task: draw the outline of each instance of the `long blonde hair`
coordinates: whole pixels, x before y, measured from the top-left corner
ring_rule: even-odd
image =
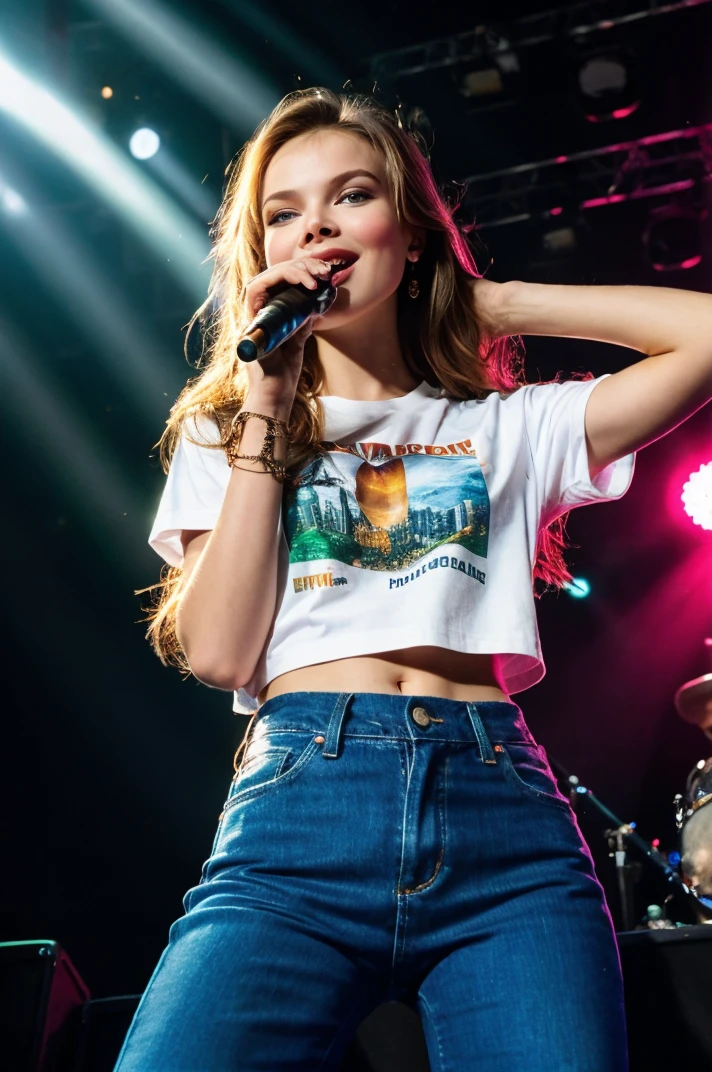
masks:
[[[468,240],[468,231],[453,219],[459,204],[450,201],[439,191],[422,143],[374,99],[360,94],[339,94],[324,88],[312,88],[289,93],[260,125],[230,165],[225,194],[212,229],[214,267],[207,299],[190,320],[185,344],[197,328],[201,334],[201,373],[187,383],[172,409],[159,445],[162,464],[166,472],[180,435],[199,414],[208,414],[223,431],[241,406],[247,389],[247,370],[236,354],[236,343],[250,322],[243,288],[248,281],[266,269],[263,224],[259,208],[265,171],[278,150],[294,137],[328,127],[362,138],[381,154],[398,221],[427,231],[426,245],[416,269],[421,294],[417,302],[407,298],[405,277],[398,290],[398,334],[405,362],[413,376],[444,388],[454,399],[482,398],[495,391],[508,395],[524,383],[521,338],[486,339],[481,333],[472,302],[471,279],[481,277]],[[323,436],[323,413],[318,397],[324,382],[313,335],[305,345],[303,366],[289,422],[290,441],[289,466],[292,472],[318,450]],[[175,618],[181,590],[182,568],[164,566],[159,582],[142,591],[154,592],[147,636],[162,662],[190,671],[175,632]],[[563,562],[563,522],[563,517],[540,532],[533,578],[557,588],[571,578]]]

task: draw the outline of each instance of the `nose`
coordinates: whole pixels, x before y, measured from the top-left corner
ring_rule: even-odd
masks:
[[[303,236],[302,246],[306,246],[314,241],[315,235],[317,233],[323,237],[330,237],[335,233],[335,229],[326,225],[323,225],[318,228],[318,233],[316,228],[312,227],[306,230]]]

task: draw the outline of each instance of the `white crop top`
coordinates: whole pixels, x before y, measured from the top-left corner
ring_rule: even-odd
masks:
[[[304,468],[294,488],[286,484],[279,522],[278,598],[272,629],[251,681],[235,695],[234,710],[247,715],[258,707],[257,695],[270,680],[292,669],[341,658],[427,645],[474,654],[494,654],[505,691],[512,695],[537,683],[544,674],[531,579],[538,529],[573,507],[622,497],[631,483],[635,455],[620,459],[590,481],[584,430],[584,407],[600,379],[526,385],[504,399],[496,391],[482,400],[457,401],[425,382],[404,396],[371,403],[324,396],[326,452]],[[172,566],[182,563],[181,529],[210,530],[217,521],[231,472],[222,451],[193,444],[183,436],[176,449],[148,543]],[[204,418],[200,434],[217,443],[216,427]]]

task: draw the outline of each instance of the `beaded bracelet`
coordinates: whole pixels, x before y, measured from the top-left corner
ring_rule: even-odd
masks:
[[[236,465],[236,459],[260,462],[265,466],[264,472],[270,472],[278,481],[283,482],[286,478],[286,466],[274,459],[274,446],[276,438],[282,438],[289,442],[286,423],[276,418],[241,410],[232,420],[229,432],[223,445],[229,465],[246,470],[246,467]],[[243,426],[250,417],[255,417],[264,421],[266,425],[265,437],[259,455],[252,456],[242,455],[238,453],[243,431]]]

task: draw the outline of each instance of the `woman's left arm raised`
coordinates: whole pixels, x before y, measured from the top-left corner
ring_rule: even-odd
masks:
[[[474,281],[475,306],[486,334],[493,338],[506,335],[543,335],[598,340],[632,348],[648,356],[605,379],[595,387],[587,403],[585,420],[589,462],[592,477],[612,462],[651,443],[675,428],[712,398],[712,296],[694,291],[648,286],[588,286],[538,284],[516,281],[499,284],[479,279]]]

